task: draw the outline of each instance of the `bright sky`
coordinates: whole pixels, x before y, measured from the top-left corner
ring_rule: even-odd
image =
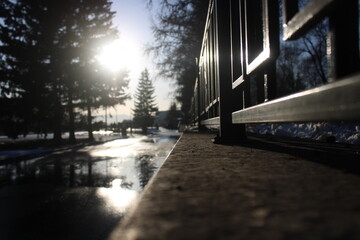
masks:
[[[157,98],[157,105],[160,110],[169,110],[171,99],[171,94],[174,89],[170,81],[163,80],[156,76],[156,70],[151,58],[144,53],[145,45],[152,42],[153,40],[151,29],[151,17],[149,11],[146,7],[146,0],[115,0],[112,7],[116,14],[113,23],[118,29],[120,33],[120,39],[116,48],[110,46],[105,52],[104,64],[108,65],[110,69],[115,66],[111,63],[118,63],[121,65],[126,65],[130,72],[130,79],[129,90],[132,97],[135,91],[141,73],[146,67],[148,69],[155,88],[155,94]],[[126,106],[116,106],[116,113],[112,108],[110,111],[112,115],[123,114],[130,116],[133,114],[131,110],[134,106],[133,99],[126,102]],[[123,54],[113,54],[114,51]],[[120,55],[122,57],[116,57]]]

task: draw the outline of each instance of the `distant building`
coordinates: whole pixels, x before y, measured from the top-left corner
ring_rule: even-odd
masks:
[[[154,123],[155,126],[163,127],[171,129],[175,129],[178,128],[179,122],[183,119],[184,115],[185,114],[181,111],[178,110],[174,111],[160,111],[156,112]]]

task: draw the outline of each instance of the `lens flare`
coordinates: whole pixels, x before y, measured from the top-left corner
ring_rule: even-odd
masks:
[[[134,190],[124,189],[121,186],[122,180],[120,179],[114,179],[111,184],[111,188],[99,188],[97,191],[98,196],[103,198],[106,202],[107,207],[109,211],[116,211],[120,214],[124,214],[131,205],[134,204],[137,198],[138,194],[138,192]]]
[[[112,42],[109,44],[104,46],[101,51],[97,58],[100,64],[109,70],[113,72],[126,68],[127,69],[133,69],[139,61],[140,51],[138,46],[134,44],[131,40],[125,38],[121,38]]]

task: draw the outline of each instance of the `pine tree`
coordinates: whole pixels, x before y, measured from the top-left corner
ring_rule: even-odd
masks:
[[[49,43],[53,40],[53,36],[55,31],[51,31],[56,21],[52,21],[58,19],[58,15],[50,11],[57,7],[50,8],[45,0],[31,1],[20,0],[16,1],[5,1],[0,5],[2,22],[0,28],[0,39],[1,45],[0,52],[2,61],[0,66],[1,78],[1,98],[14,107],[1,116],[8,123],[5,125],[17,125],[21,124],[24,129],[32,127],[38,130],[41,126],[49,124],[50,118],[51,107],[49,103],[51,96],[50,92],[54,89],[50,81],[53,71],[50,70],[49,65],[50,60],[49,55]]]
[[[101,72],[96,61],[96,55],[103,44],[117,38],[117,32],[112,23],[112,19],[115,13],[111,11],[111,0],[56,0],[52,1],[44,0],[5,0],[0,2],[0,101],[3,107],[0,111],[0,124],[10,126],[6,129],[20,129],[19,125],[46,128],[51,128],[54,133],[54,139],[57,141],[61,140],[62,127],[64,118],[68,116],[70,141],[75,142],[74,123],[77,108],[86,108],[88,112],[89,137],[92,138],[91,121],[91,110],[103,106],[112,106],[116,104],[122,104],[127,97],[125,90],[128,83],[126,74],[120,73],[116,76],[110,76]],[[16,137],[21,132],[9,134]]]
[[[107,0],[80,0],[84,3],[79,7],[79,13],[83,17],[79,18],[77,33],[78,32],[80,40],[78,45],[80,54],[79,59],[79,65],[82,70],[80,73],[80,77],[79,86],[81,90],[80,95],[82,106],[87,112],[88,132],[90,141],[93,139],[92,128],[92,111],[103,106],[113,106],[116,104],[123,104],[127,96],[124,92],[124,88],[126,88],[128,83],[126,75],[112,77],[103,73],[99,68],[99,64],[96,60],[96,55],[99,51],[101,46],[106,43],[117,38],[117,31],[112,24],[112,19],[115,13],[111,11],[111,1]],[[117,83],[116,87],[112,86]]]
[[[137,88],[135,94],[135,104],[134,102],[135,109],[133,109],[133,113],[134,119],[133,117],[134,124],[142,129],[143,133],[147,133],[147,127],[151,126],[154,121],[154,117],[152,113],[156,110],[155,103],[154,88],[151,80],[149,77],[149,73],[146,68],[141,74]]]

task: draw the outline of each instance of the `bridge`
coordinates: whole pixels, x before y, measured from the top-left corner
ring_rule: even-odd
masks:
[[[321,142],[252,134],[247,131],[249,124],[301,122],[360,122],[359,29],[358,0],[315,0],[309,1],[281,0],[210,0],[201,53],[197,62],[198,69],[192,104],[192,124],[200,131],[184,133],[162,167],[149,184],[138,203],[129,215],[113,233],[110,239],[360,239],[360,206],[359,147],[346,144]],[[307,85],[304,90],[290,94],[284,94],[284,84],[291,86],[289,82],[302,63],[292,64],[290,75],[278,74],[282,59],[289,49],[283,46],[300,41],[309,48],[309,62],[313,61],[319,82]],[[326,53],[322,58],[313,53],[315,36],[309,33],[320,24],[325,32]],[[216,129],[217,135],[207,132],[202,129]]]

